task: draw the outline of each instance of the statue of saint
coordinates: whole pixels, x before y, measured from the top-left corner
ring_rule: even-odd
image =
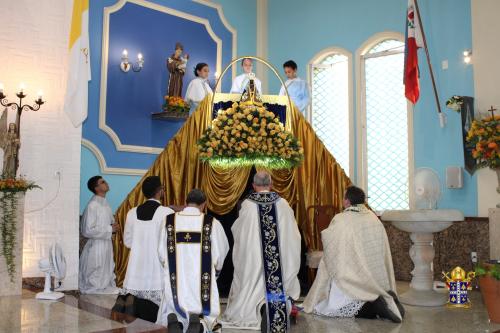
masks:
[[[168,96],[176,96],[181,97],[183,82],[183,77],[185,73],[188,59],[189,59],[189,54],[182,54],[184,50],[182,45],[178,41],[175,46],[175,50],[173,54],[168,58],[167,63],[167,67],[170,74],[167,93]]]
[[[247,73],[248,82],[242,95],[240,100],[241,102],[245,102],[247,104],[251,104],[255,105],[262,106],[262,102],[258,88],[255,82],[256,78],[254,73],[249,73],[248,75]]]
[[[7,113],[4,109],[0,122],[0,148],[2,148],[4,152],[3,165],[2,176],[5,178],[15,178],[17,170],[18,164],[18,154],[20,146],[20,138],[19,140],[17,125],[14,123],[10,123],[8,127],[6,126],[7,122]]]

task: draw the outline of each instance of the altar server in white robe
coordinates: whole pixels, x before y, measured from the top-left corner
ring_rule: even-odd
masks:
[[[293,211],[285,199],[279,197],[277,193],[271,191],[271,176],[266,172],[260,171],[255,174],[253,181],[254,192],[242,203],[238,218],[231,228],[234,238],[233,256],[234,274],[226,310],[222,318],[224,328],[230,328],[260,330],[264,332],[286,332],[289,328],[289,316],[291,309],[290,299],[297,300],[300,295],[300,285],[297,277],[300,267],[301,238]]]
[[[79,289],[82,294],[115,294],[119,291],[116,287],[115,281],[112,238],[112,234],[118,230],[119,226],[115,222],[112,210],[105,197],[109,189],[107,182],[100,176],[94,176],[88,180],[87,187],[94,195],[89,202],[83,214],[81,226],[81,234],[88,240],[83,250],[80,258],[79,285]]]
[[[166,216],[175,213],[172,209],[162,206],[161,202],[164,192],[159,176],[149,176],[142,182],[142,191],[147,200],[142,204],[130,210],[127,214],[124,232],[124,245],[130,249],[127,269],[123,285],[120,294],[125,296],[117,299],[117,305],[121,300],[125,308],[123,312],[148,321],[155,322],[163,291],[163,270],[158,255],[158,242],[160,231]],[[133,302],[126,302],[129,295],[133,296]],[[132,305],[132,309],[126,308]]]
[[[212,94],[212,90],[210,86],[208,81],[209,71],[209,66],[205,63],[198,63],[194,70],[195,77],[189,84],[186,92],[185,99],[190,105],[190,110],[189,114],[191,114],[195,111],[199,104],[208,94]]]
[[[324,253],[318,268],[317,276],[303,304],[305,312],[334,317],[354,317],[374,319],[379,318],[388,319],[399,324],[404,314],[404,309],[397,298],[395,280],[390,249],[385,229],[375,214],[364,206],[365,194],[360,188],[352,186],[346,189],[344,201],[345,211],[336,215],[327,229],[321,232]]]
[[[301,113],[305,116],[307,108],[310,102],[310,98],[309,89],[307,82],[297,76],[297,64],[293,60],[289,60],[283,64],[284,72],[288,79],[285,83],[288,93],[290,97],[293,102],[297,107]],[[285,96],[286,92],[284,86],[282,86],[279,93],[280,96]]]
[[[247,86],[249,82],[249,75],[253,75],[252,71],[253,67],[253,60],[249,58],[245,58],[241,60],[241,65],[243,69],[243,73],[235,77],[233,81],[230,93],[242,94]],[[253,79],[258,92],[261,96],[262,92],[261,87],[262,86],[261,82],[258,78],[254,77]]]
[[[187,206],[180,212],[167,216],[165,223],[161,230],[158,250],[160,259],[164,268],[164,292],[158,315],[157,323],[168,327],[168,333],[177,333],[184,332],[193,333],[219,331],[220,327],[216,320],[220,313],[220,306],[216,278],[221,269],[229,248],[228,240],[219,221],[203,213],[206,206],[206,196],[201,190],[195,189],[188,194],[186,202]]]

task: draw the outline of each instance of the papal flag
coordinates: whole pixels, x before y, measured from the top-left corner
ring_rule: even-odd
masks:
[[[414,0],[409,0],[408,4],[406,24],[405,62],[404,78],[405,92],[406,98],[414,104],[418,101],[420,93],[418,59],[418,48],[423,47],[423,37],[417,12],[415,9],[415,4]]]
[[[90,63],[89,40],[88,22],[89,0],[73,0],[73,9],[71,27],[69,41],[69,59],[68,76],[64,107],[66,113],[75,127],[80,126],[87,116],[88,96],[88,82],[91,78]]]

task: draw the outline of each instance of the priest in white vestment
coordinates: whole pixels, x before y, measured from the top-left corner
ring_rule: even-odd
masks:
[[[219,221],[203,213],[206,205],[206,196],[201,190],[195,189],[188,194],[186,202],[187,206],[180,212],[167,216],[161,230],[158,251],[161,262],[164,268],[164,291],[158,315],[157,323],[168,327],[168,333],[193,332],[206,332],[217,331],[221,328],[217,321],[220,311],[219,297],[216,279],[222,267],[229,248],[228,241],[222,226]]]
[[[283,64],[284,72],[288,79],[285,84],[287,90],[290,98],[297,107],[301,113],[305,116],[307,108],[310,102],[310,98],[309,89],[307,82],[297,76],[297,64],[293,60],[289,60]],[[279,93],[280,96],[286,96],[285,86],[282,86]]]
[[[291,309],[290,299],[297,300],[300,295],[300,285],[297,277],[300,267],[301,238],[294,214],[287,201],[271,190],[271,176],[266,172],[261,171],[256,173],[253,180],[253,185],[255,192],[242,202],[238,218],[231,228],[234,238],[233,256],[234,274],[226,310],[222,316],[223,328],[230,328],[260,330],[264,332],[286,332],[289,327],[289,316]]]
[[[127,214],[124,232],[124,245],[130,249],[127,269],[123,285],[119,295],[134,295],[132,309],[125,309],[121,311],[142,319],[155,322],[163,291],[163,271],[158,254],[158,239],[165,217],[174,213],[172,209],[162,206],[160,201],[163,196],[164,190],[159,176],[149,176],[143,181],[142,191],[147,200],[139,206],[131,209]],[[132,302],[126,302],[126,297],[118,297],[117,304],[124,300],[124,308]]]
[[[385,228],[374,213],[365,207],[365,193],[360,189],[351,185],[346,191],[344,201],[345,211],[336,215],[327,229],[321,232],[323,247],[323,257],[320,262],[316,278],[303,304],[304,312],[333,317],[357,317],[374,319],[379,318],[388,319],[400,324],[405,312],[397,297],[395,281],[390,248]]]
[[[81,226],[81,234],[88,239],[80,257],[79,280],[79,289],[82,294],[115,294],[119,291],[116,287],[114,269],[115,266],[113,256],[112,234],[118,230],[118,226],[115,222],[112,210],[105,197],[109,189],[107,182],[100,176],[94,176],[88,180],[87,187],[94,195],[89,202],[83,214]]]
[[[249,58],[245,58],[241,60],[241,65],[244,73],[237,76],[233,80],[231,88],[230,93],[242,94],[247,86],[249,82],[250,78],[249,76],[254,76],[252,72],[253,64],[253,60]],[[261,82],[258,78],[254,77],[253,79],[255,83],[256,88],[260,96],[262,93],[261,86],[262,86]]]
[[[208,82],[209,68],[206,63],[198,63],[194,70],[195,77],[189,84],[186,91],[185,100],[189,103],[190,107],[190,115],[195,111],[199,104],[208,94],[212,94],[212,90]]]

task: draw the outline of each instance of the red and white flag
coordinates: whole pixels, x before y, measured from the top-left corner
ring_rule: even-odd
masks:
[[[418,101],[420,93],[419,80],[418,57],[418,48],[423,47],[422,31],[420,25],[420,21],[417,15],[418,15],[415,9],[415,5],[414,0],[408,0],[408,4],[406,26],[405,60],[404,81],[406,98],[414,104]]]

